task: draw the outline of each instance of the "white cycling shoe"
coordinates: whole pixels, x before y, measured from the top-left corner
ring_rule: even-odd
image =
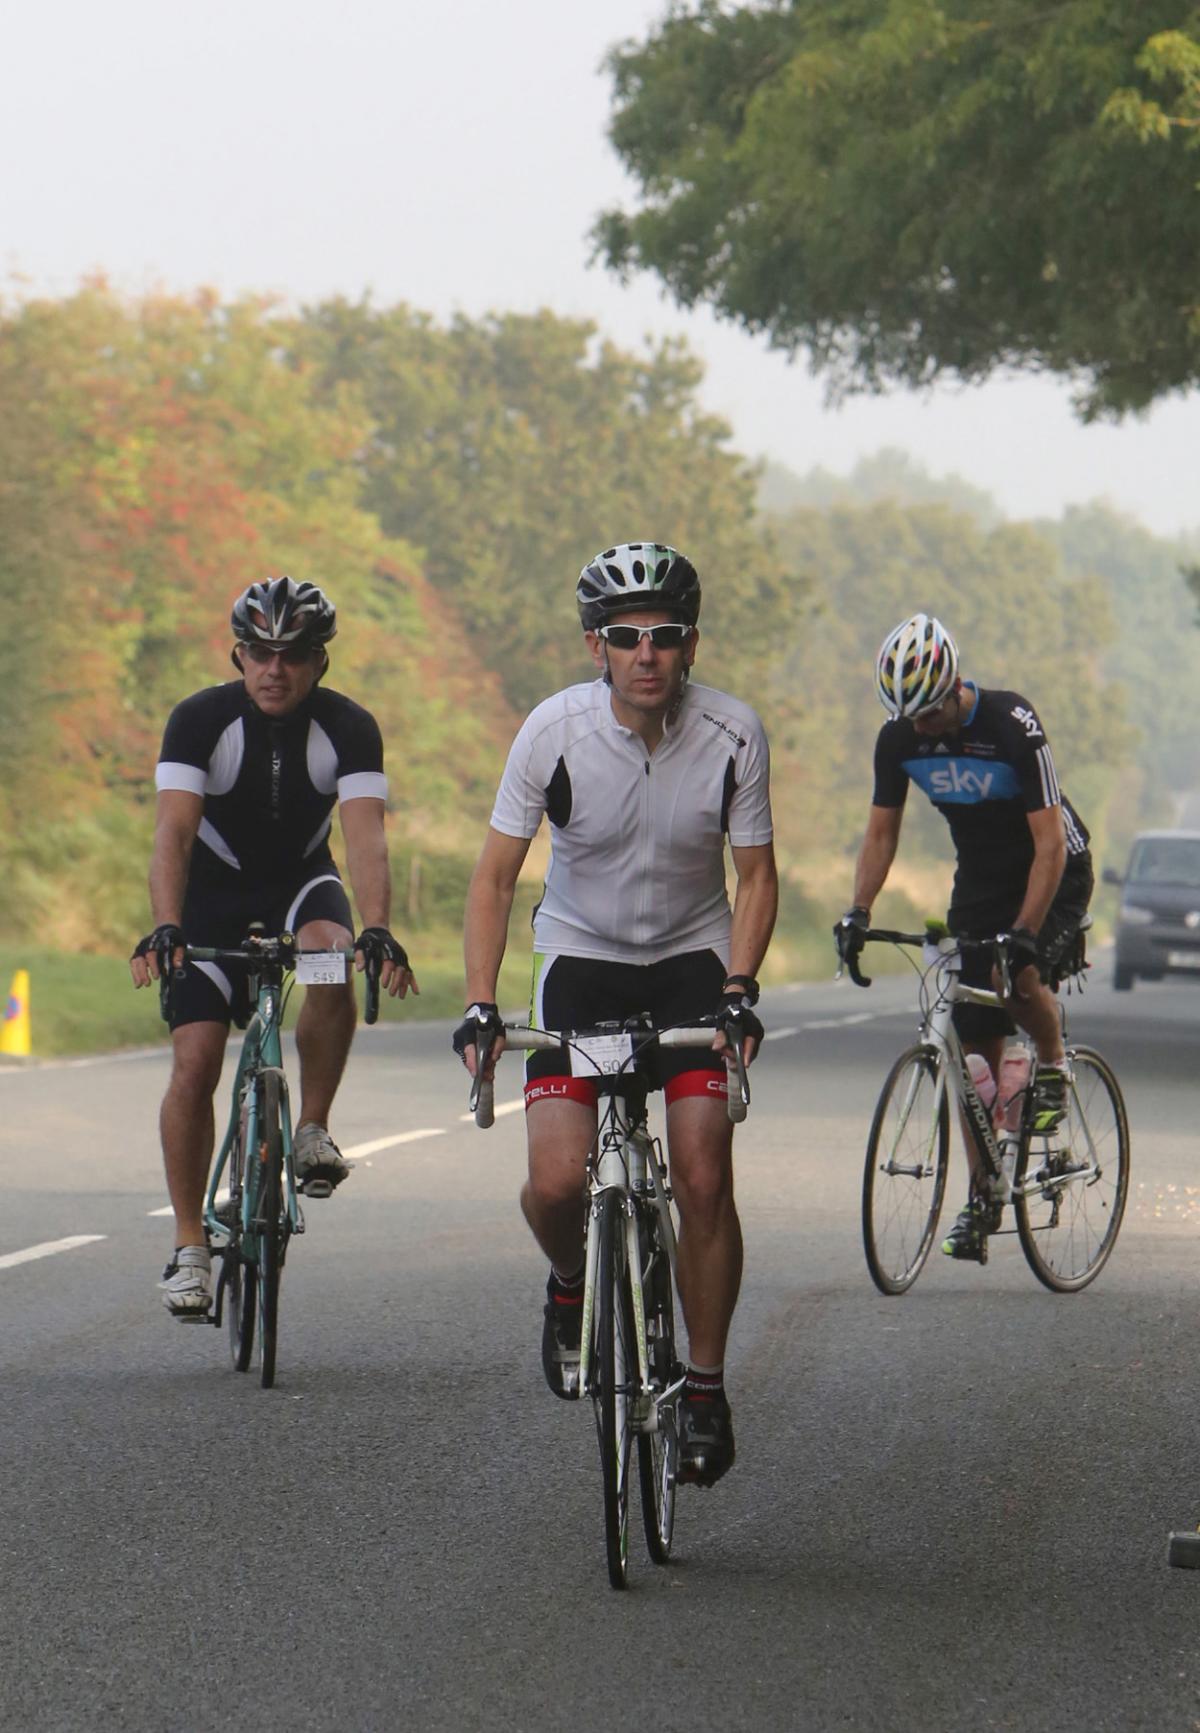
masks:
[[[211,1255],[206,1246],[185,1246],[178,1249],[166,1267],[159,1285],[163,1292],[163,1303],[174,1317],[186,1321],[207,1321],[213,1299]]]
[[[293,1142],[293,1162],[298,1190],[311,1199],[327,1198],[352,1170],[351,1165],[345,1161],[326,1128],[307,1121],[297,1128]]]

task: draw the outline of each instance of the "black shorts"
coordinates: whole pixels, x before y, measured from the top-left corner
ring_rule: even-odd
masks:
[[[293,931],[312,921],[332,921],[353,933],[353,918],[349,900],[335,865],[330,861],[321,864],[306,863],[291,881],[264,887],[214,891],[189,887],[181,920],[186,942],[199,946],[236,947],[242,943],[252,922],[262,922],[268,936]],[[254,1009],[248,997],[246,967],[233,963],[187,962],[183,979],[172,983],[171,1029],[207,1020],[245,1028]]]
[[[600,1023],[645,1014],[659,1027],[690,1024],[716,1010],[726,976],[726,965],[716,952],[708,950],[678,955],[649,965],[635,965],[560,954],[535,955],[530,1019],[532,1026],[559,1031],[588,1028]],[[723,1058],[710,1050],[687,1048],[654,1052],[648,1059],[646,1071],[649,1087],[665,1089],[668,1102],[688,1093],[726,1098],[726,1067]],[[536,1051],[526,1059],[526,1104],[551,1094],[596,1104],[597,1086],[588,1078],[571,1076],[570,1054],[560,1051]],[[566,1080],[551,1088],[544,1086],[545,1079]]]
[[[1078,939],[1095,884],[1090,853],[1070,858],[1038,938],[1039,970],[1042,980],[1057,984],[1058,972]],[[987,940],[1011,929],[1026,891],[1024,885],[1010,896],[989,898],[973,903],[961,897],[949,911],[948,924],[953,935]],[[1012,1034],[1016,1027],[1007,1012],[983,1006],[960,1004],[954,1007],[954,1024],[961,1040],[982,1040]],[[964,985],[991,988],[993,959],[985,952],[971,952],[963,955],[960,980]]]

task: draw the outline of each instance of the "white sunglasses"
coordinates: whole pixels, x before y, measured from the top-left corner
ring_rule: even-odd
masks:
[[[597,628],[598,635],[613,647],[623,650],[635,650],[639,648],[643,639],[648,636],[655,650],[664,650],[682,647],[691,634],[692,626],[682,623],[672,622],[653,625],[615,624],[603,625]]]

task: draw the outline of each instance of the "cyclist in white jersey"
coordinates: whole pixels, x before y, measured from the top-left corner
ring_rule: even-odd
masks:
[[[648,1011],[660,1026],[717,1014],[713,1051],[660,1053],[656,1081],[665,1088],[672,1183],[680,1213],[678,1278],[691,1355],[681,1417],[681,1479],[710,1486],[734,1461],[734,1440],[723,1375],[726,1340],[740,1285],[743,1246],[734,1197],[725,1051],[736,1040],[750,1061],[762,1037],[755,977],[769,942],[777,907],[766,738],[756,714],[738,699],[688,681],[698,642],[699,582],[692,563],[667,546],[633,542],[605,550],[582,570],[577,589],[581,620],[600,679],[561,691],[534,709],[514,740],[466,904],[465,943],[468,1009],[453,1043],[473,1074],[480,1051],[490,1076],[503,1045],[495,998],[516,879],[544,815],[551,826],[552,851],[543,898],[535,915],[534,1021],[546,1028],[578,1027]],[[529,1171],[520,1202],[532,1231],[551,1264],[543,1333],[543,1369],[555,1395],[577,1398],[583,1276],[583,1195],[587,1155],[597,1131],[597,1090],[557,1053],[537,1053],[526,1064]],[[725,837],[738,881],[732,912],[725,892]]]

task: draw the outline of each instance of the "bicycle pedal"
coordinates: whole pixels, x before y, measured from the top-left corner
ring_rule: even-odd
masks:
[[[334,1187],[328,1179],[314,1177],[305,1181],[300,1182],[297,1189],[305,1196],[314,1200],[321,1200],[326,1199],[332,1195]]]

